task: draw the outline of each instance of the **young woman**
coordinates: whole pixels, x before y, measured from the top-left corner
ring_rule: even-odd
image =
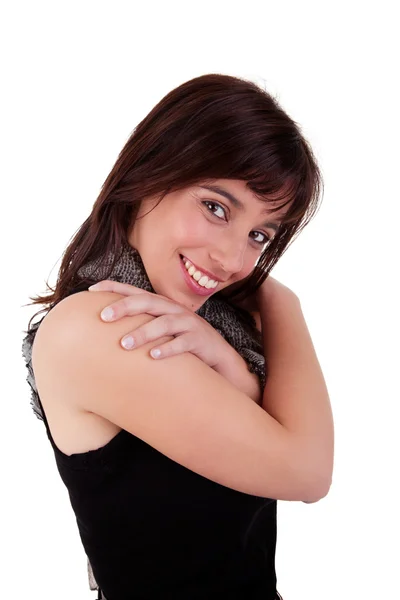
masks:
[[[316,502],[329,492],[333,466],[333,421],[326,384],[295,292],[269,276],[271,269],[317,210],[322,180],[315,158],[299,127],[270,95],[250,81],[214,73],[190,80],[167,94],[134,130],[107,178],[87,220],[83,223],[65,252],[53,294],[31,300],[48,308],[44,319],[29,328],[23,346],[34,409],[44,421],[61,477],[67,488],[89,564],[91,587],[107,600],[158,599],[277,598],[275,564],[277,499]],[[131,337],[131,350],[121,341]]]

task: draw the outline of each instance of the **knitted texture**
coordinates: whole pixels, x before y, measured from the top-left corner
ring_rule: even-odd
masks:
[[[249,371],[259,376],[262,391],[265,387],[266,375],[266,366],[263,354],[262,338],[260,333],[256,328],[256,324],[252,316],[246,311],[235,306],[225,299],[211,295],[195,313],[211,324],[214,328],[246,361]],[[142,260],[138,251],[130,245],[123,248],[110,272],[115,256],[111,251],[98,259],[87,263],[77,271],[77,285],[88,281],[92,283],[106,279],[129,284],[155,294],[147,274]],[[23,340],[22,351],[28,371],[27,380],[31,388],[31,405],[38,418],[43,419],[41,409],[37,399],[38,394],[33,373],[31,356],[34,338],[41,321],[32,326]]]

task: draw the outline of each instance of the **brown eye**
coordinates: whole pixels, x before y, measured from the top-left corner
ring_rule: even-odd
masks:
[[[264,245],[270,241],[270,237],[265,234],[262,232],[261,232],[256,231],[251,233],[255,233],[257,235],[262,236],[263,239],[262,240],[258,240],[254,239],[255,243],[259,244],[260,245]]]
[[[214,216],[221,220],[223,217],[218,216],[214,210],[209,208],[210,206],[221,210],[224,214],[226,218],[226,214],[226,211],[221,204],[213,201],[203,201],[202,204],[206,206],[209,212]],[[265,245],[270,241],[270,237],[267,234],[257,231],[252,232],[263,238],[259,240],[253,238],[253,240],[257,245],[261,246]],[[224,221],[227,220],[225,217]]]
[[[209,209],[207,205],[209,205],[220,208],[223,212],[226,217],[226,212],[224,208],[218,203],[211,201],[204,201],[203,204],[206,205],[209,211],[210,212],[219,219],[223,218],[216,215],[216,213],[212,210]]]

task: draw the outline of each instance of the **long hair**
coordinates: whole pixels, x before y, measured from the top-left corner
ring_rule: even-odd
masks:
[[[51,294],[31,298],[33,304],[42,304],[46,306],[30,319],[28,328],[36,315],[51,308],[66,296],[78,282],[77,273],[81,266],[90,261],[99,260],[110,251],[116,256],[109,273],[126,245],[141,204],[145,198],[160,196],[160,202],[166,194],[208,179],[244,179],[257,198],[269,203],[273,213],[286,206],[286,213],[274,237],[263,251],[253,271],[243,284],[239,284],[228,298],[241,300],[258,289],[279,259],[316,213],[323,184],[319,167],[309,144],[303,136],[298,124],[290,118],[271,95],[251,81],[222,74],[207,74],[188,81],[169,92],[134,129],[106,179],[90,214],[73,236],[64,253],[54,289],[46,282]]]

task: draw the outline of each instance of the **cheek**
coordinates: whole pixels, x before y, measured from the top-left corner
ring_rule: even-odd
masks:
[[[196,215],[193,219],[193,217],[180,222],[178,226],[174,228],[176,233],[176,238],[186,245],[189,246],[195,246],[199,244],[203,244],[211,237],[210,233],[211,227],[207,226],[206,220]]]
[[[251,275],[255,267],[257,260],[258,259],[254,259],[254,256],[249,256],[245,261],[243,268],[239,274],[239,279],[243,279]]]

